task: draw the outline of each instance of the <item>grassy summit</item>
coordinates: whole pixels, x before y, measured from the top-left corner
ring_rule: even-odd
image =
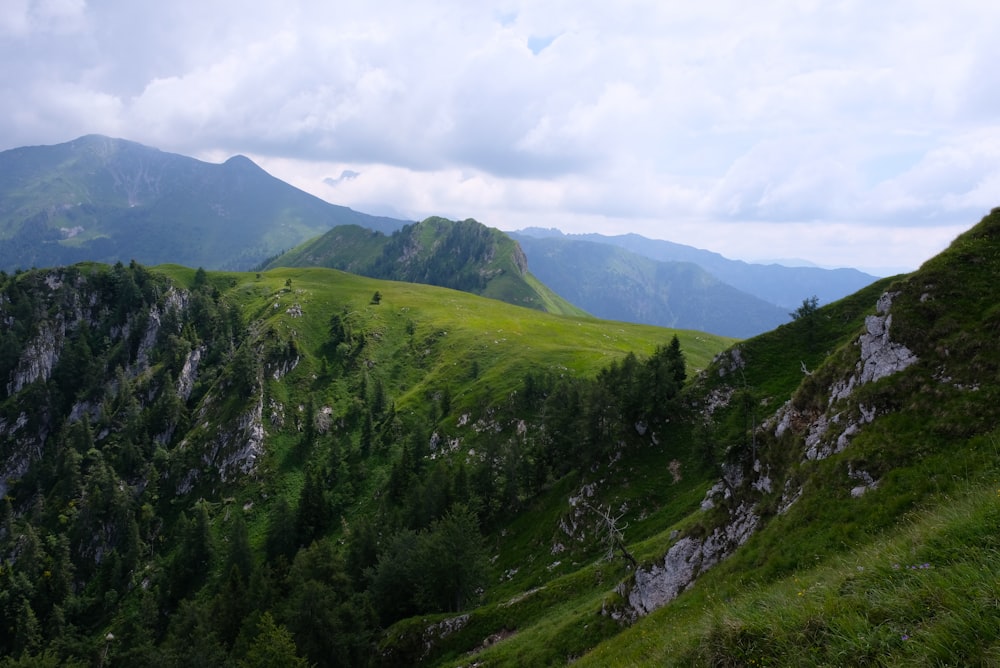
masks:
[[[570,304],[532,276],[520,246],[506,234],[472,220],[453,221],[433,216],[421,222],[406,226],[388,236],[355,226],[342,226],[266,262],[264,268],[320,266],[335,268],[371,277],[448,287],[552,313],[571,315],[585,315],[582,310]]]

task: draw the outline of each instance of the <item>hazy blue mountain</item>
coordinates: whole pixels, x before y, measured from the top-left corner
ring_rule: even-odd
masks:
[[[718,253],[668,241],[651,239],[635,234],[609,236],[598,234],[565,234],[553,229],[529,228],[519,232],[521,236],[570,240],[582,240],[612,245],[652,259],[664,262],[687,262],[694,263],[720,280],[758,298],[787,310],[797,307],[806,298],[817,295],[820,303],[828,303],[852,293],[874,282],[876,277],[854,269],[828,269],[800,266],[792,267],[775,264],[763,265],[728,259]]]
[[[388,232],[400,228],[407,221],[371,216],[325,202],[272,176],[244,156],[236,156],[221,164],[212,164],[119,139],[90,135],[63,144],[19,148],[0,152],[0,269],[63,265],[85,260],[108,262],[136,260],[149,264],[172,262],[192,266],[245,269],[274,254],[316,236],[337,225],[354,224]]]
[[[774,305],[723,282],[692,262],[662,262],[604,243],[561,237],[540,238],[512,233],[524,251],[533,274],[560,295],[586,311],[602,318],[711,332],[720,335],[745,338],[774,328],[790,319],[788,310]]]

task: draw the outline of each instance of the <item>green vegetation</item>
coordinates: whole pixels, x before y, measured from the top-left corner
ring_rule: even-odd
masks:
[[[505,234],[473,220],[453,221],[433,216],[419,223],[407,225],[388,236],[355,226],[341,226],[263,263],[261,268],[300,267],[328,267],[376,278],[442,286],[556,314],[582,316],[586,314],[555,293],[528,273],[527,262],[518,244]]]
[[[793,322],[741,343],[701,334],[548,314],[440,287],[372,279],[317,267],[228,274],[174,266],[89,265],[0,276],[0,430],[4,495],[0,526],[0,648],[10,666],[68,662],[110,665],[489,665],[989,665],[1000,660],[996,638],[1000,535],[1000,357],[992,346],[999,324],[1000,216],[998,209],[917,273],[883,281],[823,308],[806,301]],[[659,571],[679,581],[677,593],[644,607]],[[685,574],[677,564],[706,565]]]
[[[222,273],[172,266],[150,270],[135,264],[87,265],[1,276],[0,299],[5,325],[0,429],[11,446],[4,459],[6,518],[0,537],[2,592],[3,655],[21,660],[43,660],[41,652],[107,664],[258,663],[275,653],[330,665],[366,663],[381,629],[409,615],[463,610],[487,597],[495,570],[486,537],[610,450],[598,434],[628,433],[622,418],[661,423],[688,372],[683,359],[702,367],[730,341],[693,333],[549,315],[451,290],[375,280],[323,269],[281,270],[257,274]],[[571,394],[578,402],[560,418],[579,433],[544,433],[545,416]],[[53,363],[49,376],[28,360],[26,353]],[[620,402],[597,401],[609,386],[620,390]],[[637,391],[649,382],[662,386],[658,396]]]
[[[1000,619],[998,609],[1000,500],[996,485],[972,484],[947,502],[905,517],[902,527],[844,555],[821,559],[820,565],[803,568],[767,584],[726,585],[723,574],[712,574],[689,596],[651,615],[586,657],[579,665],[679,665],[787,665],[810,666],[841,665],[994,665],[1000,658],[1000,648],[995,631]]]

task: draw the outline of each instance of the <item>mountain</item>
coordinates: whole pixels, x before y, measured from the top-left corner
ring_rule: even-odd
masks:
[[[690,262],[660,262],[610,244],[559,237],[540,238],[512,233],[524,251],[534,274],[545,284],[572,303],[601,318],[712,332],[726,336],[745,338],[770,330],[790,320],[788,311],[737,289]]]
[[[660,262],[679,262],[695,264],[725,283],[787,311],[798,307],[804,300],[816,295],[820,303],[828,303],[859,290],[875,281],[876,277],[854,269],[825,269],[814,267],[789,267],[776,264],[763,265],[728,259],[717,253],[667,241],[651,239],[635,234],[610,236],[598,234],[563,234],[557,230],[536,228],[529,228],[520,232],[519,238],[527,237],[587,241],[612,245]],[[533,267],[540,263],[533,261]]]
[[[353,226],[338,227],[264,263],[262,268],[320,266],[339,269],[370,277],[443,286],[554,313],[585,315],[584,311],[571,304],[536,279],[528,270],[527,261],[519,245],[504,233],[473,220],[453,221],[433,216],[421,222],[405,226],[389,235]]]
[[[16,148],[0,153],[0,268],[7,269],[64,265],[86,260],[111,263],[135,259],[147,265],[170,262],[209,268],[248,268],[266,258],[338,225],[357,224],[390,232],[406,222],[370,216],[324,202],[271,176],[247,158],[238,155],[221,164],[211,164],[122,140],[92,135],[59,145]]]
[[[554,665],[992,665],[1000,654],[998,592],[1000,569],[1000,356],[994,346],[1000,320],[1000,210],[996,209],[913,274],[880,280],[828,305],[798,309],[794,321],[742,342],[689,331],[554,315],[440,287],[367,278],[326,268],[285,268],[246,273],[91,263],[0,276],[0,651],[7,665]]]
[[[257,265],[328,266],[377,277],[444,285],[560,313],[588,311],[600,317],[711,331],[745,338],[787,321],[787,312],[814,294],[824,303],[843,296],[874,279],[857,271],[753,265],[727,260],[718,254],[636,236],[564,235],[555,230],[528,230],[519,237],[528,254],[530,274],[499,232],[475,235],[453,222],[454,230],[443,230],[443,219],[401,232],[407,221],[371,216],[322,201],[271,176],[242,155],[213,165],[123,140],[91,135],[64,144],[21,148],[0,152],[0,270],[66,265],[81,261],[171,263],[215,269],[247,269]],[[658,261],[659,265],[584,245],[583,240],[619,247]],[[499,252],[496,260],[483,254],[458,263],[459,253],[484,253]],[[712,280],[690,266],[669,265],[665,262],[691,262],[718,279]],[[319,238],[333,228],[351,226],[330,236]],[[574,242],[555,253],[558,242]],[[294,247],[280,259],[266,260]],[[358,228],[379,232],[368,236]]]

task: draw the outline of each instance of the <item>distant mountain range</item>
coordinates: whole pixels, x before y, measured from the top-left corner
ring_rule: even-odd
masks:
[[[566,234],[554,229],[528,228],[512,234],[525,245],[525,239],[547,239],[547,248],[557,241],[584,241],[612,245],[658,262],[678,262],[695,264],[719,280],[760,299],[787,310],[796,308],[805,299],[816,296],[820,303],[828,303],[853,293],[877,280],[875,276],[850,268],[834,269],[800,266],[793,267],[776,264],[757,264],[728,259],[717,253],[663,240],[651,239],[635,234],[609,236],[598,234]],[[533,254],[526,247],[526,253],[537,275],[542,277],[548,274],[538,266]]]
[[[408,221],[371,216],[323,201],[270,175],[246,157],[236,156],[221,164],[212,164],[119,139],[90,135],[63,144],[17,148],[0,153],[0,270],[62,265],[88,260],[112,263],[134,259],[147,264],[172,263],[218,269],[245,269],[338,225],[353,224],[384,231],[397,229]]]
[[[712,332],[721,335],[745,338],[774,328],[790,319],[789,311],[727,284],[692,262],[664,262],[655,260],[610,244],[565,237],[540,238],[512,233],[523,249],[534,274],[544,283],[571,302],[601,318]]]

